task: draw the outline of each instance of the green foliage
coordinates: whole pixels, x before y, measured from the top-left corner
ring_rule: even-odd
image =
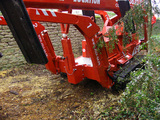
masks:
[[[132,114],[135,118],[142,119],[152,119],[156,120],[160,119],[160,75],[159,77],[160,69],[159,70],[160,62],[160,56],[155,55],[157,54],[153,54],[147,56],[144,61],[146,62],[146,66],[147,66],[145,70],[140,70],[133,72],[132,71],[131,77],[132,81],[128,84],[127,85],[125,92],[123,93],[123,97],[121,101],[122,106],[121,109],[121,113],[122,115],[125,110],[126,114],[130,116]],[[152,65],[147,64],[148,62],[149,61],[150,61]]]
[[[153,26],[152,35],[159,35],[155,37],[159,37],[160,39],[160,20],[156,20],[156,22]]]
[[[92,92],[89,94],[93,96],[95,94]]]
[[[116,34],[116,30],[114,27],[111,29],[109,29],[109,33],[107,33],[104,35],[109,37],[109,41],[110,40],[108,45],[105,43],[103,38],[104,36],[101,36],[98,41],[94,47],[95,48],[96,48],[99,53],[101,53],[101,49],[104,47],[110,48],[109,49],[109,51],[113,51],[114,48],[115,50],[115,44],[119,43],[118,42],[118,36]]]
[[[131,40],[132,42],[132,34],[136,33],[136,36],[139,37],[144,38],[144,34],[143,33],[144,31],[143,26],[147,23],[144,20],[144,19],[146,16],[147,10],[148,12],[147,6],[144,6],[144,3],[136,5],[131,9],[131,10],[127,12],[125,16],[117,22],[117,25],[121,25],[122,27],[124,26],[123,32],[121,29],[121,31],[123,35],[123,45],[126,46]],[[119,32],[119,29],[118,30]]]
[[[144,19],[148,10],[148,6],[142,4],[145,4],[144,3],[136,5],[131,9],[131,10],[127,12],[125,16],[119,20],[116,24],[114,24],[112,28],[110,28],[108,32],[103,36],[101,37],[97,43],[96,47],[100,53],[100,51],[103,47],[107,47],[111,52],[115,47],[115,43],[116,44],[118,43],[118,39],[119,33],[122,33],[123,37],[123,46],[125,46],[132,41],[132,36],[135,32],[137,37],[144,38],[144,31],[143,26],[148,23],[145,23]],[[102,37],[104,37],[104,36],[109,38],[109,45],[105,45],[104,41],[103,41]],[[122,28],[123,26],[123,30]]]
[[[119,100],[119,105],[120,105],[118,113],[116,117],[115,116],[111,119],[119,120],[120,119],[142,119],[155,120],[159,120],[160,118],[160,51],[160,40],[158,37],[154,36],[150,38],[153,42],[152,47],[153,45],[153,48],[150,55],[149,53],[143,60],[144,63],[145,61],[145,69],[140,69],[136,71],[132,72],[130,77],[131,81],[127,84],[126,90],[124,91],[120,101]]]
[[[115,50],[115,44],[119,43],[118,42],[118,36],[116,34],[116,30],[114,26],[110,29],[109,30],[108,35],[110,42],[109,40],[109,45],[107,46],[109,49],[109,51],[113,51],[114,48]]]
[[[100,37],[98,41],[93,48],[96,48],[99,53],[101,53],[101,49],[107,45],[105,43],[103,37]]]
[[[111,115],[110,119],[118,120],[123,119],[129,119],[156,120],[160,120],[160,39],[159,35],[160,33],[156,31],[151,38],[149,38],[150,42],[141,46],[141,49],[143,49],[148,45],[146,44],[150,44],[151,48],[151,50],[149,54],[145,57],[143,61],[145,64],[145,69],[140,69],[131,73],[130,77],[131,81],[127,84],[126,90],[123,93],[119,102],[119,109],[116,115]],[[135,7],[135,16],[132,17],[132,19],[136,25],[135,31],[137,32],[138,31],[139,36],[144,37],[140,35],[143,33],[142,24],[146,24],[143,19],[144,15],[144,11],[140,10],[139,5],[137,10]],[[104,111],[104,115],[108,113],[113,113],[113,110],[108,108],[106,113]],[[131,26],[125,26],[125,31],[132,30]],[[130,35],[126,36],[124,35],[124,39],[126,37],[126,40],[132,37]],[[142,8],[145,8],[146,12],[148,12],[148,8],[149,7],[145,6]],[[129,23],[132,21],[128,20],[126,21]],[[129,11],[128,14],[132,14]],[[156,25],[159,26],[159,25],[160,24]],[[156,27],[157,26],[153,27],[156,28]],[[153,31],[155,30],[154,28]]]

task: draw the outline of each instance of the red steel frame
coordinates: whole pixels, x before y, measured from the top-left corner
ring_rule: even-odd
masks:
[[[125,47],[123,47],[122,42],[122,33],[117,33],[119,40],[118,44],[115,44],[115,48],[111,54],[107,48],[103,47],[100,54],[94,47],[101,36],[105,34],[112,25],[121,17],[117,2],[114,0],[23,0],[27,8],[28,13],[31,19],[36,32],[49,62],[46,64],[46,68],[50,71],[55,74],[59,74],[60,72],[67,73],[68,80],[70,83],[77,84],[85,78],[93,79],[99,82],[102,86],[106,88],[110,88],[114,84],[112,80],[108,75],[112,76],[114,72],[118,70],[120,65],[124,64],[129,60],[136,54],[139,52],[139,46],[141,43],[135,36],[133,33],[133,40]],[[47,31],[38,21],[46,22],[61,23],[62,33],[62,37],[61,41],[64,53],[62,57],[56,55]],[[66,37],[69,31],[69,24],[73,24],[81,33],[85,38],[82,42],[82,56],[75,58],[73,53],[70,38]],[[101,32],[99,27],[91,18],[84,16],[75,15],[71,14],[72,9],[76,9],[95,10],[95,13],[100,14],[104,22],[104,26]],[[99,11],[101,10],[106,10],[116,12],[117,16],[111,19],[109,17],[106,11]],[[0,25],[7,25],[3,17],[0,17]],[[45,8],[56,9],[54,8],[61,9],[57,12],[51,11]],[[108,38],[104,37],[104,41],[108,44],[109,40]],[[68,13],[62,13],[63,10],[68,11]],[[44,7],[45,9],[39,9]]]

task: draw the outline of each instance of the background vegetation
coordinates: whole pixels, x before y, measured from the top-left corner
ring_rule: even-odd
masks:
[[[136,119],[159,120],[160,118],[160,20],[157,19],[156,25],[155,23],[152,30],[151,30],[149,28],[149,24],[147,24],[149,32],[149,35],[151,31],[152,31],[152,32],[151,36],[149,36],[149,40],[147,44],[148,47],[149,45],[149,52],[146,56],[141,62],[145,62],[145,69],[140,69],[131,73],[130,77],[130,81],[127,85],[126,89],[123,92],[120,100],[115,106],[111,106],[105,110],[102,114],[102,115],[101,119],[105,119],[106,116],[110,116],[110,119],[118,120],[121,119]],[[148,10],[148,15],[149,15],[153,16],[149,13],[150,11],[148,6],[146,6]],[[138,22],[141,21],[142,24],[142,21],[138,19],[137,18]],[[142,31],[138,32],[142,34]]]

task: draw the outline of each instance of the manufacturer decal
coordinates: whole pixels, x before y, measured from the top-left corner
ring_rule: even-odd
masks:
[[[41,35],[38,35],[38,37],[42,46],[43,49],[47,57],[48,57],[48,55],[45,47],[42,40]]]
[[[98,64],[99,66],[101,64],[100,61],[98,54],[98,52],[96,48],[94,48],[95,53]],[[92,42],[94,47],[95,46],[95,42],[93,37]]]
[[[140,48],[138,44],[134,49],[132,53],[132,56],[136,55],[140,50]]]
[[[119,4],[117,3],[114,5],[119,8]]]
[[[85,3],[96,4],[100,4],[100,0],[73,0],[73,2],[81,3]]]

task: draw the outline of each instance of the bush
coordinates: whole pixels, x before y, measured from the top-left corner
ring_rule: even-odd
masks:
[[[144,119],[155,120],[159,120],[160,118],[160,57],[159,52],[156,51],[159,50],[160,50],[160,48],[156,46],[160,46],[160,43],[157,42],[160,42],[156,39],[154,39],[155,44],[154,48],[156,48],[156,49],[153,49],[151,54],[146,56],[147,57],[143,60],[146,64],[145,63],[146,68],[142,70],[143,69],[140,69],[131,73],[131,82],[127,84],[126,90],[125,91],[122,96],[122,98],[120,102],[121,103],[121,107],[119,115],[121,117],[125,115],[126,118]]]

